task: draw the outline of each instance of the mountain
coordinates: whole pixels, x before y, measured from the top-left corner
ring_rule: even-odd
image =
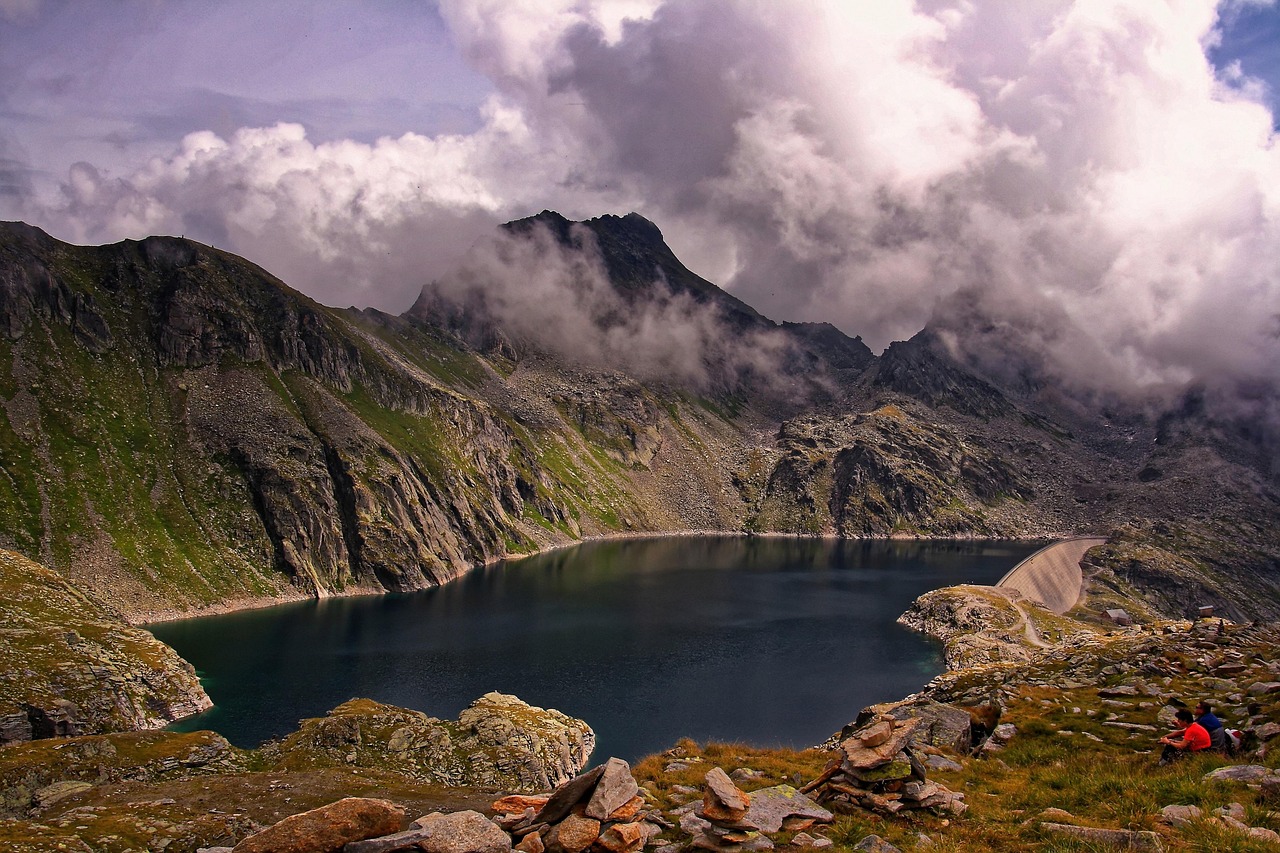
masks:
[[[325,308],[242,258],[186,240],[162,236],[99,247],[72,247],[19,222],[0,229],[0,545],[51,566],[99,600],[137,619],[295,597],[429,587],[491,560],[603,534],[700,530],[868,536],[1050,537],[1079,532],[1112,533],[1112,545],[1093,569],[1120,594],[1146,591],[1167,613],[1210,602],[1241,616],[1280,614],[1277,499],[1261,455],[1227,453],[1220,430],[1206,438],[1189,414],[1059,404],[1024,378],[1015,383],[968,359],[934,326],[878,355],[830,325],[776,323],[683,266],[652,223],[633,213],[573,223],[550,211],[506,225],[453,276],[430,283],[405,315]],[[1000,366],[1017,366],[1012,344]]]

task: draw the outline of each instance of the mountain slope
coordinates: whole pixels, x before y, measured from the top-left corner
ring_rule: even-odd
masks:
[[[1145,412],[1075,413],[1068,424],[1020,387],[1010,389],[960,359],[932,328],[876,357],[858,340],[822,324],[776,324],[680,265],[653,225],[633,214],[572,223],[550,212],[509,225],[455,280],[437,283],[402,317],[320,306],[243,259],[182,239],[158,238],[94,248],[68,246],[20,223],[0,228],[0,544],[48,564],[135,618],[260,600],[429,587],[487,560],[614,532],[726,530],[855,536],[1053,536],[1076,532],[1139,531],[1107,568],[1120,586],[1159,583],[1182,591],[1164,599],[1170,609],[1212,592],[1215,573],[1238,577],[1220,599],[1241,615],[1280,612],[1276,497],[1261,472]],[[1179,532],[1195,527],[1193,557],[1179,552]],[[1153,524],[1164,525],[1159,553],[1137,547],[1156,535]]]

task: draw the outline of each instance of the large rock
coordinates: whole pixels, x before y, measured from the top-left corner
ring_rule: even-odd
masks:
[[[699,813],[702,817],[715,822],[735,823],[743,820],[750,808],[750,800],[741,790],[737,788],[722,768],[715,767],[705,775],[706,786],[702,806]]]
[[[599,838],[602,824],[599,820],[572,813],[552,828],[546,839],[548,849],[554,853],[580,853],[592,845]]]
[[[629,764],[622,759],[611,758],[605,763],[603,772],[586,806],[586,816],[600,820],[609,819],[612,813],[626,804],[637,794],[639,787],[632,775]]]
[[[385,800],[361,798],[346,798],[319,808],[289,817],[239,842],[233,849],[235,853],[333,853],[348,843],[392,834],[401,831],[405,822],[404,808]]]
[[[595,743],[595,734],[587,724],[556,711],[532,707],[513,696],[490,693],[477,700],[454,721],[442,721],[419,712],[362,699],[348,701],[322,718],[306,720],[280,747],[282,759],[392,769],[424,780],[449,785],[483,787],[532,792],[548,790],[573,777],[585,764]]]
[[[832,813],[821,807],[790,785],[781,785],[753,791],[749,794],[750,806],[745,819],[756,825],[761,831],[772,833],[780,831],[785,820],[789,817],[796,816],[813,819],[822,822],[829,822],[833,820]]]
[[[449,814],[435,816],[419,821],[419,825],[426,831],[426,837],[418,841],[418,848],[426,853],[504,853],[511,849],[511,839],[507,834],[478,812],[469,810]]]
[[[1280,778],[1280,772],[1260,765],[1228,765],[1214,770],[1205,775],[1204,780],[1209,781],[1229,781],[1242,782],[1248,784],[1260,784],[1267,780]]]

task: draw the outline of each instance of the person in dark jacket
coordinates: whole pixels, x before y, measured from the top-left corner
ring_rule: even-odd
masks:
[[[1208,701],[1200,700],[1195,707],[1195,722],[1202,726],[1210,735],[1212,749],[1221,752],[1226,752],[1227,748],[1226,737],[1226,731],[1221,722],[1212,712],[1212,707]]]

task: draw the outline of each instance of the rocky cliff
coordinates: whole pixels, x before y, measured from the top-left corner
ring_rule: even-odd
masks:
[[[0,551],[0,700],[0,746],[42,738],[155,728],[212,707],[191,666],[172,650],[145,631],[128,626],[115,615],[79,591],[58,574],[12,552]]]
[[[499,310],[487,267],[432,288],[403,316],[323,307],[243,259],[183,239],[156,238],[95,248],[71,247],[19,223],[0,226],[0,543],[43,562],[135,619],[293,597],[421,588],[446,581],[478,563],[597,535],[644,531],[731,530],[850,536],[1049,536],[1132,530],[1133,546],[1107,557],[1118,585],[1166,590],[1152,600],[1171,612],[1208,593],[1241,618],[1280,612],[1280,536],[1272,523],[1280,503],[1258,453],[1233,453],[1191,414],[1052,406],[1026,377],[1010,385],[949,343],[958,332],[929,329],[878,356],[828,325],[775,323],[682,266],[653,224],[633,215],[574,223],[548,211],[504,229],[506,258],[559,264],[588,301],[580,330],[596,349]],[[667,342],[656,355],[629,348],[651,338]],[[524,269],[542,287],[560,287],[545,270]]]

